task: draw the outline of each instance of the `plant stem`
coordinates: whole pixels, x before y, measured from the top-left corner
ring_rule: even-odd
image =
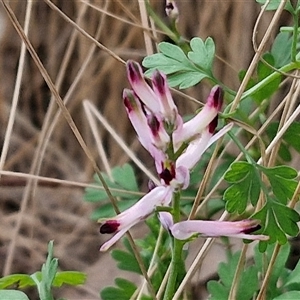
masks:
[[[241,100],[243,100],[250,96],[254,93],[260,90],[266,86],[268,84],[280,76],[282,76],[281,72],[282,73],[286,73],[296,69],[299,69],[300,67],[299,62],[292,62],[288,64],[277,70],[280,72],[276,72],[276,71],[271,74],[255,85],[251,88],[244,92],[241,98]]]
[[[298,19],[299,15],[298,11],[293,14],[293,23],[294,21],[293,30],[292,47],[291,55],[291,59],[294,63],[296,60],[297,51],[298,37],[298,33],[299,35],[298,28]]]
[[[164,300],[170,300],[172,299],[178,284],[181,281],[185,274],[185,269],[184,262],[182,258],[182,252],[185,241],[178,240],[174,238],[173,239],[172,256],[170,273],[166,289],[164,296]],[[174,192],[173,209],[173,219],[174,223],[181,221],[180,220],[180,192]]]

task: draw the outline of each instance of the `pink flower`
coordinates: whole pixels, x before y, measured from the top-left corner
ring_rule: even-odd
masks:
[[[192,170],[200,159],[205,151],[216,141],[225,134],[233,127],[233,123],[231,123],[222,128],[217,134],[214,134],[215,129],[217,126],[217,115],[210,124],[203,130],[201,135],[197,138],[190,142],[186,150],[180,155],[176,161],[176,168],[181,166],[185,167],[189,170]]]
[[[204,129],[217,117],[217,115],[221,108],[223,101],[223,94],[222,90],[219,86],[215,86],[211,91],[206,103],[204,107],[195,117],[188,121],[184,123],[181,127],[174,131],[173,135],[174,145],[175,149],[178,149],[182,143],[191,141],[198,138],[201,134]]]
[[[131,207],[118,215],[114,217],[109,219],[99,220],[101,224],[100,229],[100,233],[105,234],[110,234],[114,233],[115,235],[109,240],[101,246],[100,251],[106,251],[122,237],[130,228],[146,218],[155,211],[156,206],[168,206],[171,201],[172,197],[172,188],[163,186],[158,186],[152,190]]]
[[[152,155],[152,148],[155,147],[164,151],[165,151],[170,141],[170,137],[167,133],[161,120],[160,120],[154,115],[150,112],[146,113],[145,108],[132,90],[124,89],[123,96],[124,104],[126,108],[128,116],[136,132],[141,143],[147,151],[148,150]]]
[[[174,238],[181,240],[185,240],[197,234],[201,236],[208,237],[217,237],[224,236],[233,237],[252,240],[268,240],[268,237],[264,235],[260,235],[250,234],[260,229],[259,221],[247,219],[248,220],[236,221],[232,222],[228,221],[218,221],[196,220],[191,220],[183,221],[173,224],[172,215],[166,212],[160,212],[159,214],[162,225],[171,233]]]

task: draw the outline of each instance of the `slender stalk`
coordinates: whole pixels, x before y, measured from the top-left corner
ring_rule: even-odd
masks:
[[[299,20],[298,22],[299,14],[298,10],[297,9],[293,15],[293,23],[294,21],[293,28],[293,33],[292,46],[291,55],[291,59],[294,63],[296,60],[297,50],[298,38],[298,34],[299,34],[298,30]],[[297,1],[298,3],[299,5],[299,1]]]
[[[182,258],[182,252],[185,242],[177,239],[173,238],[172,257],[170,269],[170,273],[164,297],[164,300],[172,300],[178,283],[181,281],[185,274],[184,262]],[[175,223],[180,221],[180,192],[174,192],[173,211],[173,219]]]
[[[236,269],[231,287],[231,289],[229,294],[228,299],[233,299],[231,300],[237,299],[237,294],[239,281],[241,277],[242,271],[243,273],[246,258],[246,254],[248,249],[248,244],[244,245],[242,251],[240,255],[239,261]]]
[[[268,283],[271,276],[276,259],[279,253],[281,247],[282,246],[277,243],[275,247],[270,261],[267,269],[266,274],[263,281],[260,291],[256,299],[257,300],[261,300],[265,299],[265,295]]]

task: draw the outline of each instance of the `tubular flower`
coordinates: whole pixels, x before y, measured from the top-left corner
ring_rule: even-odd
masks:
[[[202,154],[217,140],[231,129],[234,123],[231,123],[222,128],[218,133],[214,135],[215,128],[217,127],[217,116],[215,118],[203,131],[200,137],[190,142],[186,150],[180,155],[176,161],[176,167],[185,166],[188,170],[192,170],[197,163],[201,158]]]
[[[161,222],[164,227],[171,233],[174,238],[181,240],[185,240],[191,237],[196,234],[206,237],[218,237],[222,236],[233,237],[251,240],[268,240],[268,237],[264,235],[260,235],[250,234],[260,229],[259,221],[247,219],[248,220],[236,221],[233,222],[229,221],[218,221],[196,220],[191,220],[183,221],[173,224],[172,215],[166,212],[159,213]]]
[[[100,251],[106,251],[114,244],[133,226],[139,222],[146,219],[149,215],[153,213],[157,205],[158,206],[168,206],[172,198],[172,188],[162,186],[158,186],[152,190],[131,207],[113,218],[98,221],[101,223],[100,229],[100,233],[105,234],[115,234],[109,241],[105,243],[101,246]]]
[[[184,123],[181,127],[174,131],[173,136],[174,143],[175,149],[179,148],[180,144],[184,142],[189,142],[198,137],[202,132],[216,117],[221,108],[223,101],[223,94],[222,90],[219,86],[215,86],[211,91],[206,103],[204,107],[195,117],[188,121]]]

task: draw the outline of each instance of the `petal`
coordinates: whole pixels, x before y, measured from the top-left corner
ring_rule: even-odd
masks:
[[[204,152],[215,142],[221,137],[227,133],[234,126],[232,122],[221,129],[217,134],[213,135],[212,134],[214,131],[214,127],[210,124],[202,133],[201,137],[191,142],[187,148],[184,153],[179,156],[176,162],[176,167],[184,166],[190,170],[194,168],[201,158]]]
[[[255,220],[246,220],[233,222],[223,221],[213,221],[191,220],[175,223],[170,229],[174,237],[178,239],[183,240],[188,238],[197,233],[205,236],[212,237],[223,236],[236,237],[240,238],[254,240],[252,239],[264,240],[268,239],[268,236],[248,234],[260,229],[259,222]]]
[[[117,233],[110,239],[106,242],[100,247],[100,251],[102,252],[106,251],[112,246],[125,234],[127,230],[124,229],[122,230]]]
[[[176,161],[176,167],[178,168],[181,166],[183,166],[190,170],[195,166],[202,156],[202,155],[209,146],[209,142],[212,136],[212,134],[207,130],[206,130],[202,133],[201,137],[195,140],[190,142],[186,150],[180,155]]]
[[[174,102],[168,86],[165,74],[162,73],[158,71],[155,71],[152,78],[153,89],[159,100],[160,107],[160,111],[163,117],[164,121],[176,128],[177,128],[180,122],[179,118],[181,118],[178,114],[177,106],[176,106]]]
[[[130,83],[132,88],[137,95],[146,106],[154,113],[159,113],[160,106],[157,97],[154,92],[146,82],[144,78],[142,70],[139,64],[133,61],[129,60],[126,64],[127,72],[128,79]]]
[[[136,96],[133,91],[124,88],[123,95],[124,104],[126,108],[128,116],[138,136],[139,140],[142,145],[151,155],[156,161],[158,159],[159,163],[161,163],[161,158],[166,156],[164,153],[168,146],[170,141],[170,137],[165,130],[161,121],[158,120],[155,115],[146,116],[140,101]]]
[[[162,211],[164,212],[159,212],[158,216],[160,221],[162,225],[165,229],[165,230],[169,231],[169,230],[173,225],[173,219],[172,215],[168,212],[166,212]]]
[[[100,230],[101,233],[116,233],[113,237],[100,248],[100,251],[105,251],[121,238],[130,228],[142,220],[146,219],[155,209],[156,206],[167,206],[171,202],[172,196],[172,189],[168,187],[162,186],[158,186],[152,190],[138,201],[138,202],[128,209],[113,218],[105,220],[98,220],[101,223]]]
[[[187,122],[183,124],[182,128],[175,131],[173,136],[175,148],[177,148],[184,142],[192,140],[198,136],[203,130],[206,127],[214,120],[218,113],[221,107],[223,100],[223,92],[219,86],[215,86],[211,91],[206,104],[202,110],[193,118]]]
[[[164,151],[166,150],[170,141],[170,137],[166,131],[164,127],[164,126],[163,122],[159,120],[159,118],[152,114],[148,116],[148,125],[151,131],[152,135],[153,144],[159,149],[163,150]]]
[[[151,136],[151,131],[148,125],[147,117],[146,116],[143,111],[142,106],[139,100],[131,90],[125,89],[124,88],[123,95],[124,105],[125,105],[127,112],[129,118],[136,132],[141,143],[145,149],[149,151],[150,145],[152,145]]]

